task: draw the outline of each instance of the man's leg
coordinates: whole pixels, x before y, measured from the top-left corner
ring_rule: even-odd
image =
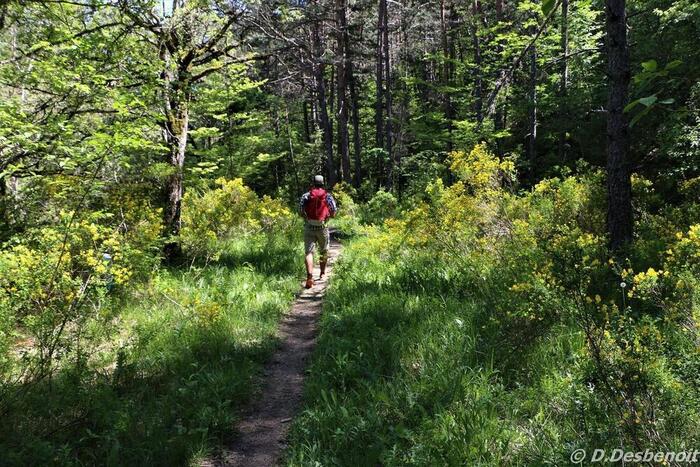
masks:
[[[323,278],[325,274],[325,272],[327,264],[327,255],[322,255],[324,256],[320,256],[320,274],[319,279]]]
[[[318,240],[319,241],[320,259],[320,279],[324,276],[326,268],[328,257],[328,250],[330,241],[329,232],[328,228],[323,228]]]
[[[312,275],[313,269],[313,254],[315,247],[315,236],[312,230],[305,228],[304,231],[305,257],[305,263],[307,272],[307,276],[305,284],[305,288],[309,288],[313,287],[313,279]]]
[[[313,271],[313,253],[307,253],[305,257],[305,262],[306,266],[307,276],[311,276]]]

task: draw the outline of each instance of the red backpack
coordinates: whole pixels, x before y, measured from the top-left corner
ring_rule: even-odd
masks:
[[[327,200],[327,192],[322,188],[314,188],[310,190],[310,199],[305,203],[304,210],[308,220],[325,221],[330,215],[330,211]]]

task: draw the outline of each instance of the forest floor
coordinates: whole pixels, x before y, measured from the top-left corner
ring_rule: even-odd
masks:
[[[213,457],[202,461],[201,466],[243,465],[248,466],[275,466],[285,446],[286,438],[290,422],[301,406],[306,368],[316,343],[317,327],[329,279],[332,273],[333,265],[341,250],[341,245],[333,239],[329,249],[329,259],[325,277],[318,281],[320,270],[317,265],[313,273],[315,281],[314,287],[310,289],[302,289],[290,310],[281,320],[278,333],[280,340],[279,347],[265,366],[261,380],[259,394],[242,413],[242,417],[236,426],[234,438],[218,453]]]

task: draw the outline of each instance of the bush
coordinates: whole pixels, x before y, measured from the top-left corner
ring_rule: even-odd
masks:
[[[372,230],[346,253],[341,282],[337,284],[319,341],[321,348],[313,367],[309,408],[295,428],[289,463],[420,465],[462,463],[517,464],[566,463],[576,446],[588,449],[644,446],[656,451],[700,443],[699,325],[700,227],[696,224],[697,198],[689,196],[681,207],[662,209],[651,183],[636,176],[638,235],[627,259],[613,260],[606,246],[604,177],[601,171],[582,167],[579,174],[543,180],[529,192],[513,193],[514,164],[491,155],[483,144],[470,151],[450,154],[455,183],[447,187],[440,178],[429,184],[414,208]],[[453,322],[465,327],[464,340],[450,338]],[[383,206],[391,195],[381,192],[368,205]],[[431,354],[413,349],[440,348]]]
[[[385,191],[382,189],[375,193],[375,195],[365,204],[362,214],[362,221],[367,224],[371,224],[380,225],[387,219],[395,217],[398,215],[398,201],[392,193]]]
[[[354,199],[356,195],[356,190],[350,185],[342,181],[333,187],[332,194],[337,203],[338,211],[337,215],[330,224],[344,235],[349,236],[356,234],[359,228],[358,213],[358,209]]]
[[[125,256],[129,258],[130,269],[134,279],[146,280],[159,264],[164,241],[162,237],[162,208],[154,209],[149,202],[144,200],[129,192],[118,193],[111,199],[106,208],[108,212],[120,213],[105,220],[117,225],[116,230],[120,233],[121,245]]]
[[[18,330],[11,337],[10,355],[0,354],[0,366],[6,357],[13,361],[13,377],[5,373],[0,381],[0,449],[3,465],[65,465],[88,464],[127,465],[187,465],[210,453],[230,435],[238,414],[256,387],[255,382],[265,361],[276,347],[278,323],[298,289],[302,265],[299,244],[290,243],[283,232],[260,233],[223,240],[226,248],[219,262],[204,267],[162,267],[146,282],[114,285],[109,293],[107,283],[100,283],[81,308],[59,309],[59,299],[74,290],[74,284],[64,279],[56,287],[56,297],[47,316],[23,307],[33,319],[80,315],[67,323],[56,346],[53,373],[44,378],[29,369],[17,351],[29,348],[36,340],[14,322],[2,330]],[[45,277],[51,270],[41,266],[45,258],[19,247],[14,252],[21,263],[18,267],[7,261],[9,255],[0,254],[0,267],[3,272],[0,290],[8,285],[6,273],[12,272],[21,281],[32,281],[31,266],[39,277]],[[0,296],[0,320],[14,299],[4,292]],[[79,227],[80,238],[90,243],[92,227]],[[85,250],[71,234],[71,255]],[[45,323],[47,337],[56,336],[57,329]]]
[[[182,228],[180,238],[185,252],[193,258],[216,259],[221,253],[221,240],[239,234],[248,234],[260,231],[287,230],[294,224],[294,215],[278,200],[265,196],[261,199],[249,188],[244,185],[241,179],[228,180],[221,178],[216,181],[219,187],[208,191],[187,193],[183,199]]]
[[[73,213],[65,213],[63,219],[64,227],[44,227],[30,230],[20,239],[13,240],[0,254],[0,320],[8,325],[0,336],[0,347],[3,376],[8,382],[20,374],[29,379],[47,376],[62,362],[81,365],[90,354],[90,349],[101,337],[92,323],[110,320],[108,292],[118,293],[130,286],[135,274],[142,273],[145,266],[153,263],[150,251],[158,242],[147,233],[159,230],[144,224],[125,236],[113,227],[104,225],[112,216],[97,212],[83,219],[72,219]],[[21,355],[12,369],[9,364],[12,351]]]

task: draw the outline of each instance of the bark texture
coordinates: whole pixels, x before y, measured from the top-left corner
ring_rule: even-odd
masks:
[[[163,83],[163,97],[165,120],[163,126],[163,134],[165,143],[168,150],[167,161],[171,168],[171,172],[166,181],[164,197],[164,224],[167,235],[172,239],[165,243],[164,252],[166,259],[171,261],[177,259],[181,254],[180,243],[173,239],[179,235],[181,227],[181,208],[183,193],[183,173],[189,124],[189,103],[191,96],[191,85],[187,71],[187,65],[175,62],[172,57],[169,48],[164,46],[161,55],[164,65],[164,69],[162,73]]]
[[[627,157],[629,142],[629,125],[623,110],[627,103],[630,78],[629,56],[626,27],[626,0],[607,0],[605,4],[608,62],[609,89],[607,111],[607,183],[608,204],[607,221],[611,249],[619,251],[632,240],[633,228],[630,169]]]
[[[337,48],[337,126],[338,150],[340,158],[341,169],[339,180],[351,181],[350,155],[349,152],[348,109],[347,88],[348,66],[348,30],[346,12],[347,7],[345,0],[336,0],[336,22],[337,32],[336,36]]]
[[[568,22],[569,0],[562,0],[561,5],[561,49],[562,53],[560,74],[559,99],[560,99],[559,106],[560,125],[563,125],[559,135],[558,148],[558,153],[560,161],[565,161],[567,157],[567,143],[568,115],[568,107],[567,103],[569,71],[568,60],[569,49],[568,28]]]
[[[318,124],[322,131],[323,137],[323,144],[325,152],[325,160],[327,180],[328,187],[332,187],[336,181],[335,163],[334,165],[333,152],[332,129],[328,112],[325,82],[324,75],[325,65],[322,60],[322,47],[318,23],[314,25],[313,34],[313,38],[315,53],[314,76],[316,88]]]

